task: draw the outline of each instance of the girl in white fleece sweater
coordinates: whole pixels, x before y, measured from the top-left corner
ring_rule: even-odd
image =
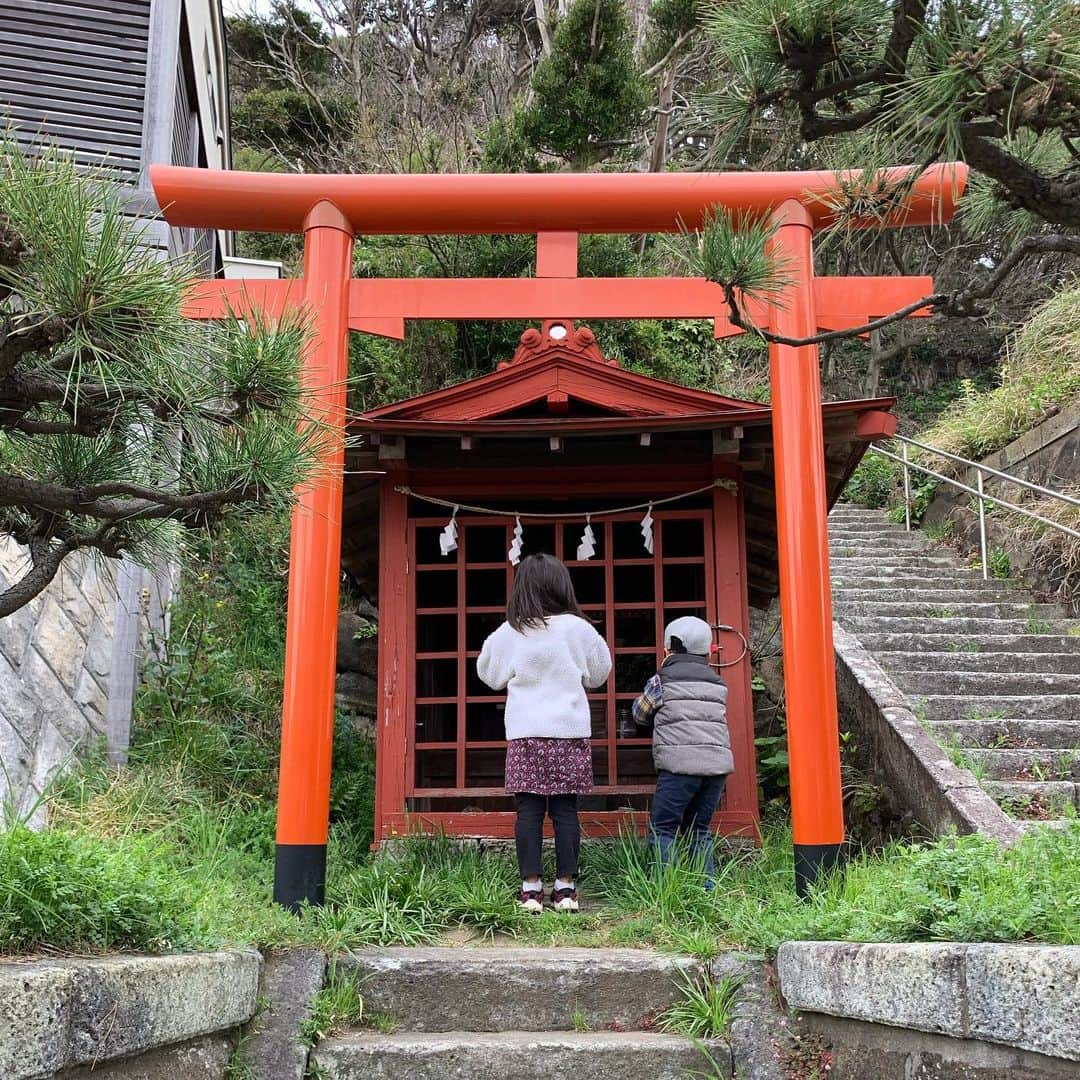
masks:
[[[486,639],[477,662],[478,677],[493,690],[507,690],[505,724],[508,743],[505,774],[506,790],[517,798],[516,851],[523,885],[518,900],[527,911],[540,913],[543,905],[542,832],[545,813],[550,816],[555,834],[556,876],[550,899],[556,910],[577,911],[579,906],[575,884],[580,837],[576,798],[592,790],[591,716],[586,690],[604,684],[612,666],[608,647],[580,610],[567,567],[552,555],[538,554],[524,558],[517,571],[507,611],[507,621]]]

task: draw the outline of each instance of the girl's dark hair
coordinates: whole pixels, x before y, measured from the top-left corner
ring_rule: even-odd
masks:
[[[585,618],[578,603],[568,569],[557,557],[541,553],[525,557],[518,567],[507,609],[507,621],[517,631],[543,626],[547,617],[567,613]]]

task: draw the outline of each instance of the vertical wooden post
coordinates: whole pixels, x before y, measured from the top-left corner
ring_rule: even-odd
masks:
[[[309,395],[310,421],[324,427],[327,441],[320,470],[301,490],[292,517],[283,714],[277,824],[274,900],[295,911],[303,903],[324,903],[333,725],[340,564],[347,364],[348,293],[353,245],[352,227],[333,203],[322,201],[311,210],[305,222],[304,299],[313,330],[304,352],[302,378]]]
[[[827,530],[827,495],[817,346],[770,345],[780,587],[796,888],[804,896],[811,881],[838,862],[844,838]],[[774,254],[783,260],[792,283],[773,306],[772,329],[792,339],[811,336],[817,332],[813,295],[812,221],[804,206],[789,200],[774,214],[779,227],[773,243]]]
[[[376,791],[374,840],[377,845],[388,836],[387,818],[400,817],[405,808],[408,769],[416,769],[408,749],[414,738],[415,717],[410,707],[415,670],[415,638],[411,639],[413,598],[410,588],[411,555],[408,540],[408,497],[396,488],[407,479],[402,463],[389,463],[380,488],[380,507],[378,679],[376,738]],[[464,714],[458,716],[458,724],[464,726]]]

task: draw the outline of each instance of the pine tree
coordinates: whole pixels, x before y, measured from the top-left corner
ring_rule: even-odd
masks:
[[[297,371],[307,327],[299,314],[271,326],[235,320],[209,325],[190,321],[180,311],[191,268],[182,262],[163,262],[143,241],[144,224],[128,216],[113,186],[57,157],[28,160],[13,141],[0,146],[0,531],[27,548],[28,568],[17,581],[0,582],[0,618],[27,603],[48,585],[67,556],[80,550],[152,561],[174,551],[185,529],[210,529],[228,518],[285,506],[291,501],[293,487],[312,472],[324,442],[324,431],[313,423],[298,431],[306,406]]]
[[[538,67],[532,82],[533,98],[521,117],[524,138],[539,149],[564,159],[575,170],[582,171],[610,156],[620,141],[636,134],[649,101],[649,94],[637,68],[633,53],[633,35],[624,0],[575,0],[558,26],[552,44],[552,53]]]

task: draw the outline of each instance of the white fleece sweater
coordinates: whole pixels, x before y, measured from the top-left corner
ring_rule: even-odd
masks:
[[[505,724],[507,740],[535,737],[562,738],[585,738],[591,735],[591,718],[585,687],[594,688],[603,684],[611,669],[611,656],[607,645],[590,623],[571,613],[548,617],[545,626],[518,632],[505,622],[486,639],[477,662],[477,671],[481,680],[493,690],[507,690]]]

